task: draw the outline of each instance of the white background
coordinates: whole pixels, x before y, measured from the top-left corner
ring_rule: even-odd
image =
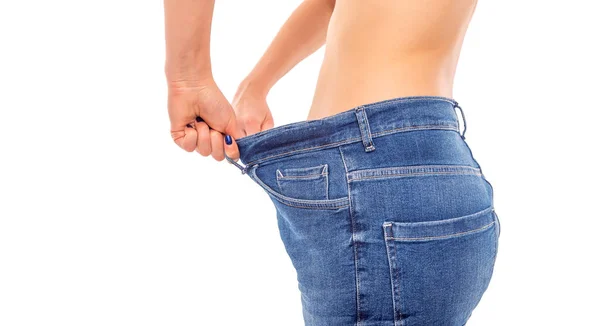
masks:
[[[166,87],[164,75],[164,34],[162,1],[1,1],[0,6],[0,325],[303,325],[295,272],[279,238],[274,207],[266,193],[232,165],[181,150],[171,141],[166,105]],[[599,78],[598,18],[591,1],[510,1],[480,1],[466,36],[456,76],[454,96],[465,111],[468,127],[465,138],[495,191],[495,205],[501,221],[500,247],[491,283],[468,325],[600,325],[596,311],[600,302],[599,236],[598,143]],[[212,49],[214,77],[229,100],[278,30],[300,1],[230,1],[217,2],[213,26]],[[296,67],[274,87],[268,98],[277,126],[304,119],[309,109],[324,48]]]

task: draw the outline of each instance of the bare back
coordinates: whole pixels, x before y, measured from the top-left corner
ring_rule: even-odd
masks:
[[[452,98],[453,81],[463,40],[476,5],[477,0],[337,0],[328,28],[324,61],[321,68],[312,105],[307,120],[317,119],[347,110],[359,105],[402,96],[427,95],[443,96]]]

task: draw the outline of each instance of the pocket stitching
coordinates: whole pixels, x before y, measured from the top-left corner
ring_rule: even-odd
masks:
[[[397,323],[403,320],[401,312],[401,291],[399,271],[397,252],[397,244],[396,238],[393,237],[393,224],[398,222],[393,222],[389,221],[383,223],[383,233],[387,259],[389,268],[392,296],[392,307],[394,314],[394,321]],[[448,236],[429,237],[426,239],[437,238],[453,238],[465,234],[479,233],[490,228],[491,225],[496,225],[496,219],[493,219],[492,222],[478,228],[452,234]],[[495,214],[493,206],[489,207],[476,213],[462,216],[466,217],[470,216],[477,219],[479,213],[481,215],[490,213]],[[497,253],[498,241],[495,237],[495,245],[496,251],[494,257],[494,261],[491,272],[493,272]],[[456,221],[462,217],[442,220],[440,221],[452,220]],[[407,238],[412,240],[417,238]],[[414,223],[423,223],[421,222],[411,222]],[[410,224],[410,222],[404,224]]]
[[[332,199],[318,200],[299,199],[286,196],[277,192],[263,182],[256,174],[257,164],[249,171],[248,175],[262,187],[271,195],[284,205],[301,208],[316,209],[336,209],[348,207],[349,203],[348,197],[344,197]]]
[[[387,221],[383,223],[384,230],[386,231],[385,240],[406,241],[420,241],[427,240],[451,238],[472,233],[482,232],[494,224],[495,220],[494,215],[495,211],[493,205],[471,214],[439,220],[411,222]],[[472,225],[465,224],[459,232],[449,233],[442,234],[445,232],[450,232],[453,227],[456,223],[469,223]],[[490,217],[490,213],[493,219],[489,222],[485,223]],[[440,230],[435,230],[434,227],[440,227]],[[409,236],[401,236],[400,232]],[[411,237],[412,232],[415,236]]]
[[[322,176],[326,176],[326,174],[313,174],[301,176],[281,176],[278,171],[278,173],[276,176],[277,179],[314,179],[318,179],[318,177]]]
[[[316,176],[323,175],[327,173],[327,164],[319,164],[319,165],[307,167],[285,168],[277,169],[277,177],[284,178],[302,177],[309,176]],[[311,171],[312,170],[318,170],[322,172],[318,173],[314,173],[302,174],[301,172]],[[288,174],[292,173],[292,175]],[[293,174],[296,173],[296,175]]]
[[[325,200],[329,200],[328,190],[329,186],[328,173],[328,164],[326,163],[315,166],[298,168],[290,168],[276,169],[276,182],[280,192],[283,196],[285,192],[280,181],[285,180],[289,181],[298,180],[319,180],[323,179],[325,189]],[[293,175],[291,176],[282,174],[282,171],[288,173],[286,172],[292,171],[296,172],[301,171],[309,171],[312,170],[321,170],[321,173],[316,174],[298,175]],[[303,199],[306,200],[317,200],[315,199]]]
[[[491,226],[496,222],[494,220],[486,225],[483,226],[476,229],[446,235],[426,237],[387,237],[384,239],[391,240],[400,241],[413,240],[411,241],[418,240],[422,240],[441,239],[452,238],[472,233],[475,233],[483,231]]]

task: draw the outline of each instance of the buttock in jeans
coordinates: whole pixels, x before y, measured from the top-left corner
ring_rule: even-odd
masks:
[[[276,217],[282,241],[296,271],[305,325],[404,325],[465,325],[490,283],[497,254],[500,225],[493,203],[493,188],[484,176],[462,134],[456,108],[462,110],[453,99],[435,96],[414,96],[398,98],[364,105],[325,118],[287,124],[237,139],[241,164],[227,159],[264,190],[276,208]]]

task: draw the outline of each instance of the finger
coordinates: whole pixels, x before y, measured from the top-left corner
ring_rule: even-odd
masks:
[[[192,152],[196,148],[197,134],[196,130],[191,125],[187,125],[183,130],[172,130],[171,135],[175,143],[180,147],[188,152]]]
[[[212,155],[214,159],[218,161],[222,161],[224,158],[224,150],[223,146],[224,140],[223,134],[211,128],[210,132],[210,136],[212,151]]]
[[[196,151],[203,156],[209,156],[211,153],[211,145],[210,138],[209,129],[208,125],[204,122],[196,123],[197,137],[197,144]]]
[[[228,157],[237,162],[240,157],[240,155],[238,147],[236,142],[234,138],[230,136],[228,138],[227,134],[224,138],[225,142],[225,152]],[[231,143],[228,142],[230,141]]]

